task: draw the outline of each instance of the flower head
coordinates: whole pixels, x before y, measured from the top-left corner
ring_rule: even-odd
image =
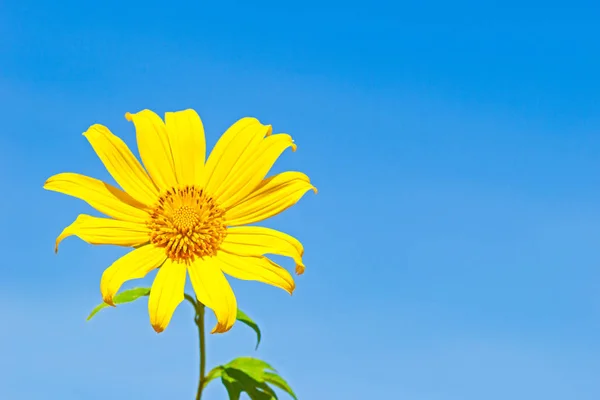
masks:
[[[233,326],[237,312],[236,299],[224,273],[239,279],[260,281],[283,289],[291,294],[295,287],[293,278],[286,270],[265,256],[271,254],[287,256],[295,261],[297,274],[303,273],[305,267],[302,262],[303,248],[300,242],[291,236],[269,228],[245,225],[261,221],[277,214],[292,206],[309,190],[315,190],[307,176],[299,172],[285,172],[266,178],[268,171],[286,148],[297,148],[288,134],[272,134],[271,126],[261,124],[256,118],[241,118],[222,135],[207,160],[203,124],[194,110],[166,113],[164,121],[149,109],[134,114],[127,113],[126,118],[134,123],[142,166],[123,141],[101,125],[92,125],[84,134],[111,175],[123,190],[98,180],[74,173],[63,173],[53,176],[46,181],[44,188],[79,198],[110,218],[81,215],[57,237],[56,248],[65,237],[74,235],[91,244],[107,244],[134,247],[132,251],[114,262],[102,275],[100,287],[104,302],[114,306],[113,297],[127,280],[142,278],[155,269],[159,269],[152,286],[148,304],[151,324],[158,333],[167,327],[175,309],[184,298],[184,285],[188,274],[199,301],[214,311],[218,322],[212,332],[225,332]]]

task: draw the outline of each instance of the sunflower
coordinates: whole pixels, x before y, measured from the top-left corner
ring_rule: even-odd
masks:
[[[134,123],[142,166],[124,142],[103,125],[93,124],[84,134],[110,174],[123,190],[93,178],[74,173],[63,173],[52,176],[44,184],[45,189],[79,198],[110,218],[81,215],[57,237],[55,249],[67,236],[76,236],[90,244],[108,244],[135,248],[104,270],[100,284],[103,301],[114,306],[113,298],[126,281],[145,277],[151,270],[158,269],[151,288],[148,304],[151,325],[159,334],[167,327],[174,311],[184,298],[184,286],[189,275],[197,299],[215,313],[217,323],[211,333],[227,332],[233,325],[237,314],[236,298],[224,274],[240,279],[260,281],[280,288],[291,294],[296,286],[289,272],[265,256],[269,254],[289,257],[294,260],[296,274],[304,273],[303,245],[291,236],[273,229],[255,226],[243,226],[267,219],[294,205],[309,190],[317,191],[304,173],[288,171],[266,178],[267,172],[286,148],[297,149],[289,134],[272,134],[271,125],[264,125],[254,118],[246,117],[233,124],[220,138],[206,161],[206,148],[203,124],[195,110],[188,110],[166,113],[164,121],[151,110],[125,114],[126,119]]]

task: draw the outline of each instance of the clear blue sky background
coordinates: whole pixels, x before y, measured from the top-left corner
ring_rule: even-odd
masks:
[[[103,312],[87,324],[84,317],[99,300],[99,279],[104,268],[126,250],[90,246],[72,237],[64,242],[58,255],[53,254],[54,237],[79,214],[91,210],[84,202],[41,190],[47,176],[69,170],[110,179],[81,133],[92,123],[103,123],[133,146],[134,130],[122,114],[148,108],[161,112],[192,107],[203,117],[210,145],[234,120],[250,114],[295,137],[299,151],[285,154],[275,169],[299,169],[309,174],[321,192],[307,195],[298,206],[267,223],[297,236],[305,244],[307,273],[298,279],[295,296],[258,283],[233,281],[240,307],[261,323],[265,341],[255,353],[253,332],[239,324],[227,335],[209,337],[208,363],[212,366],[240,355],[255,355],[270,361],[290,382],[302,400],[373,399],[447,400],[566,399],[600,399],[600,48],[599,7],[592,2],[505,1],[501,7],[472,2],[305,1],[295,4],[283,2],[100,2],[64,1],[57,3],[23,0],[0,5],[0,183],[0,241],[3,253],[0,281],[0,398],[8,400],[41,399],[188,399],[194,396],[197,373],[197,341],[190,308],[182,304],[165,334],[156,335],[149,325],[145,300]],[[224,389],[215,383],[206,392],[207,400],[226,398]]]

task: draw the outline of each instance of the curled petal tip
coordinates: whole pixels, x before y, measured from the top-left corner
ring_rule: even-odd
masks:
[[[158,334],[162,333],[164,331],[164,327],[163,327],[159,325],[154,325],[153,323],[152,327],[154,331]]]
[[[315,187],[313,185],[311,189],[314,191],[315,194],[318,194],[318,189]]]
[[[290,295],[291,296],[292,296],[296,288],[296,286],[294,282],[292,282],[289,287],[282,288]]]
[[[112,298],[106,297],[103,300],[103,302],[112,307],[116,307],[116,305],[113,300]]]
[[[222,333],[224,333],[230,330],[233,325],[227,327],[227,325],[219,323],[217,323],[217,324],[213,329],[211,332],[211,334]]]
[[[293,141],[291,147],[292,147],[292,151],[295,152],[296,152],[297,148],[297,146]]]
[[[305,266],[303,265],[296,265],[295,269],[295,273],[298,275],[302,275],[305,271]]]
[[[267,125],[268,128],[265,136],[267,136],[267,137],[272,135],[273,130],[272,129],[272,125],[268,124],[270,125]]]
[[[126,112],[125,115],[125,119],[128,121],[132,121],[133,118],[131,113],[130,112]]]

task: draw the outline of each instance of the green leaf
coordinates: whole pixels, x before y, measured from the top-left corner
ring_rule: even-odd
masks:
[[[236,382],[234,378],[229,377],[229,376],[224,370],[221,376],[221,380],[227,391],[230,400],[239,400],[243,390],[240,384]]]
[[[264,361],[256,358],[250,357],[240,357],[231,361],[223,367],[227,368],[230,367],[244,371],[249,374],[255,379],[260,380],[262,379],[265,372],[269,370],[275,372],[276,371],[271,365]]]
[[[148,296],[150,292],[150,288],[135,288],[126,290],[114,296],[113,300],[115,304],[119,304],[131,302],[139,298],[144,296]],[[105,303],[101,303],[94,308],[87,318],[88,321],[97,313],[104,308],[109,307],[109,305]]]
[[[282,377],[278,375],[273,367],[268,363],[262,360],[251,357],[239,357],[226,364],[213,369],[208,375],[206,379],[206,383],[220,376],[221,380],[227,391],[231,400],[238,400],[242,392],[247,393],[251,400],[277,400],[277,395],[268,383],[284,391],[288,394],[295,400],[297,400],[297,397],[289,385]]]
[[[208,383],[214,379],[222,376],[223,368],[222,366],[217,366],[210,371],[205,378],[204,383],[205,387]]]
[[[255,350],[257,350],[261,340],[261,332],[258,326],[255,321],[254,321],[246,314],[242,311],[238,309],[237,312],[237,320],[245,324],[254,330],[257,336],[257,342]]]
[[[282,377],[275,373],[265,372],[264,377],[265,381],[274,385],[289,394],[294,400],[298,400],[297,397],[289,385]]]
[[[234,368],[226,367],[223,371],[222,376],[222,380],[225,376],[225,379],[235,391],[240,390],[247,393],[252,400],[277,400],[277,396],[270,387],[263,382],[255,379],[244,371]]]

